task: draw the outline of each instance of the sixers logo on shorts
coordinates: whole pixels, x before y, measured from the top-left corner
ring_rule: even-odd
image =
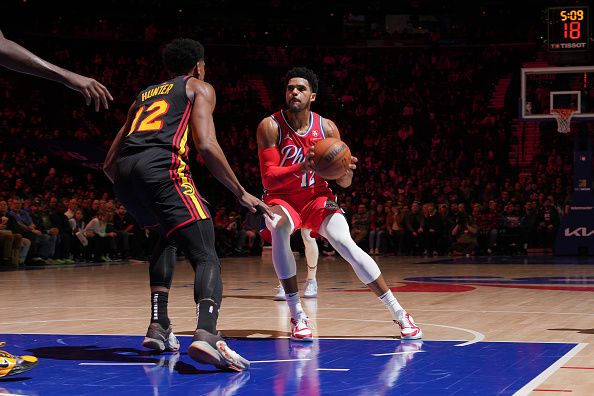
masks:
[[[335,211],[339,209],[339,206],[337,202],[336,201],[328,200],[325,203],[325,209],[328,210]]]
[[[183,183],[181,186],[183,189],[183,194],[188,195],[190,196],[195,194],[195,192],[194,188],[191,183],[185,182],[187,183]]]

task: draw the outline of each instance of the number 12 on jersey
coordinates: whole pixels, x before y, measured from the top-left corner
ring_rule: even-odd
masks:
[[[313,186],[315,183],[315,172],[313,171],[307,171],[309,172],[303,174],[302,177],[301,187],[303,188],[307,188]]]
[[[162,99],[152,103],[148,108],[144,105],[140,106],[137,111],[129,132],[128,136],[134,132],[142,132],[157,131],[161,129],[164,123],[161,117],[166,114],[169,109],[169,104],[166,100]],[[141,117],[144,113],[149,113],[139,122]]]

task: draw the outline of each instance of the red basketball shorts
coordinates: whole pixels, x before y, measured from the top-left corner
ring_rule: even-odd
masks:
[[[264,202],[269,206],[277,205],[282,206],[288,215],[293,227],[293,232],[301,228],[306,228],[312,230],[312,237],[316,237],[320,226],[327,216],[334,213],[343,213],[336,201],[336,196],[329,190],[313,195],[312,196],[311,191],[306,191],[289,196],[285,195],[268,195],[264,198]],[[271,236],[270,231],[264,226],[260,232],[261,237],[267,242],[271,242]]]

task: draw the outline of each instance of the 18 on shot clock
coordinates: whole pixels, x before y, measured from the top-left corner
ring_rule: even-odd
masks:
[[[565,7],[552,7],[548,9],[548,47],[550,51],[565,51],[588,50],[590,44],[589,7],[585,6],[569,6]]]

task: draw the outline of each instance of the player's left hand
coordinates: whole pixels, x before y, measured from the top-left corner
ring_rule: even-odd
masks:
[[[351,156],[351,161],[347,169],[346,170],[345,175],[337,179],[336,178],[336,183],[340,186],[344,188],[348,187],[351,185],[353,176],[353,171],[357,168],[356,164],[358,161],[357,157]]]
[[[356,163],[358,162],[358,158],[354,156],[351,156],[351,163],[349,165],[350,170],[352,171],[356,169],[357,168]]]
[[[85,98],[86,105],[90,105],[92,100],[94,103],[95,111],[99,111],[101,105],[106,109],[108,109],[108,99],[113,101],[113,97],[104,85],[93,79],[74,73],[70,73],[66,78],[66,85],[72,89],[80,92]]]
[[[253,213],[259,212],[268,217],[272,220],[273,218],[273,214],[269,207],[263,202],[259,199],[245,191],[238,199],[241,205],[245,207]]]

